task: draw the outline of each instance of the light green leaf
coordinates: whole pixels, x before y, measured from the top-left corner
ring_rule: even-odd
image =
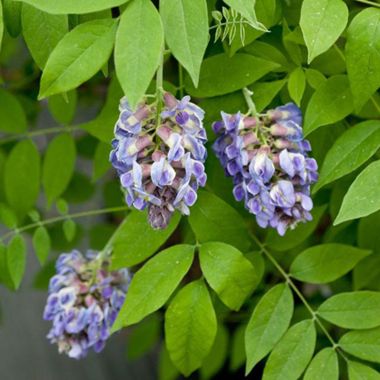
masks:
[[[18,289],[22,280],[25,271],[26,265],[26,245],[24,240],[21,235],[15,235],[11,240],[8,245],[6,254],[7,260],[7,265],[10,276],[15,289]]]
[[[256,0],[224,0],[225,3],[229,5],[232,8],[239,13],[250,22],[251,26],[258,29],[258,30],[267,31],[267,30],[263,24],[259,23],[256,16],[255,7]]]
[[[77,92],[74,90],[66,93],[67,98],[65,99],[62,94],[54,95],[48,98],[48,107],[50,112],[56,121],[63,124],[67,125],[71,123],[75,115],[76,108],[77,104]]]
[[[189,245],[175,245],[161,252],[151,259],[135,274],[129,287],[125,302],[118,316],[112,329],[114,332],[125,326],[131,325],[139,322],[148,315],[162,307],[172,294],[188,271],[192,263],[194,255],[194,247]]]
[[[375,329],[366,330],[358,331],[351,331],[342,336],[339,341],[339,345],[343,350],[352,355],[364,360],[380,363],[380,327]]]
[[[358,124],[344,132],[336,141],[327,154],[322,167],[319,180],[312,191],[315,192],[325,185],[333,181],[342,177],[358,168],[372,156],[376,153],[380,145],[380,121],[370,120]]]
[[[219,54],[206,59],[202,63],[200,75],[199,84],[196,89],[187,75],[185,78],[185,87],[187,92],[191,95],[197,97],[211,97],[230,93],[239,90],[248,85],[256,81],[275,68],[279,66],[278,64],[268,61],[246,54],[237,54],[230,58],[227,54]]]
[[[149,257],[159,249],[171,235],[178,225],[180,218],[178,213],[174,214],[168,227],[163,230],[154,230],[149,224],[147,218],[147,214],[136,210],[129,213],[122,226],[116,235],[113,244],[112,267],[116,269],[132,266],[141,263]]]
[[[247,375],[257,363],[267,355],[281,338],[288,328],[293,314],[294,307],[292,294],[288,286],[284,284],[279,284],[274,287],[264,295],[257,305],[249,321],[245,334],[245,345],[247,358],[246,371]]]
[[[252,292],[257,284],[257,275],[255,269],[239,250],[230,245],[218,242],[209,242],[201,245],[199,257],[202,271],[207,281],[211,287],[219,296],[222,301],[230,308],[237,311],[243,304],[246,299]]]
[[[314,207],[311,214],[312,214],[313,219],[311,222],[300,224],[293,230],[288,230],[285,236],[281,236],[274,230],[269,231],[266,239],[266,243],[270,249],[278,251],[285,251],[296,247],[307,240],[310,237],[317,227],[323,215],[326,210],[326,205],[322,206]]]
[[[371,253],[371,251],[359,249],[348,245],[338,244],[322,244],[307,249],[297,256],[291,265],[290,270],[290,275],[298,280],[310,283],[326,283],[331,282],[341,277],[353,269],[358,262]]]
[[[339,380],[339,373],[338,358],[336,352],[333,348],[328,347],[320,351],[312,360],[304,376],[303,380],[318,380],[322,379],[327,380]]]
[[[112,52],[117,25],[117,21],[110,19],[101,19],[84,23],[79,25],[67,34],[57,45],[47,61],[41,80],[41,85],[39,99],[52,95],[72,90],[89,79],[101,69],[108,60]]]
[[[326,320],[340,327],[351,329],[368,329],[380,326],[380,292],[366,291],[358,291],[354,292],[342,293],[331,297],[324,302],[318,309],[318,314]]]
[[[127,6],[127,8],[122,15],[116,38],[115,57],[115,63],[117,76],[131,107],[134,108],[144,95],[160,62],[163,52],[164,39],[163,28],[160,16],[156,8],[150,0],[135,0]]]
[[[165,329],[166,343],[171,359],[175,365],[185,376],[189,376],[193,371],[200,367],[212,348],[217,331],[217,321],[214,309],[207,289],[202,280],[198,280],[187,285],[179,291],[169,306],[165,316]]]
[[[367,166],[357,177],[350,187],[343,200],[343,202],[338,215],[333,224],[337,225],[348,220],[359,218],[372,214],[380,209],[380,199],[378,196],[378,189],[380,185],[380,159]]]
[[[165,32],[165,39],[173,55],[188,72],[195,86],[198,86],[200,68],[202,61],[208,42],[209,35],[208,26],[207,4],[205,0],[194,0],[190,1],[182,0],[162,0],[160,3],[160,11]]]
[[[357,362],[349,361],[348,366],[348,370],[349,380],[380,380],[380,375],[377,371],[372,368],[365,365]]]
[[[307,135],[318,128],[325,125],[332,124],[344,118],[353,111],[353,105],[352,96],[347,76],[343,75],[339,75],[331,77],[319,86],[311,98],[306,111],[304,129],[305,135]]]
[[[24,140],[16,144],[7,159],[4,169],[4,183],[5,193],[8,203],[18,215],[21,219],[34,206],[39,194],[40,184],[40,158],[39,153],[35,145],[29,140]]]
[[[75,236],[77,227],[75,222],[71,219],[68,219],[63,222],[63,231],[67,241],[69,242],[73,241],[73,240]]]
[[[358,113],[364,105],[380,86],[380,9],[372,7],[368,7],[355,16],[350,25],[347,32],[346,57],[347,70],[354,99],[355,108]]]
[[[212,241],[219,241],[224,242],[233,246],[244,252],[248,249],[251,244],[247,236],[247,228],[243,219],[237,211],[214,194],[200,190],[197,202],[192,209],[189,219],[191,227],[195,234],[198,241],[202,243]]]
[[[291,327],[286,333],[273,350],[268,359],[264,369],[263,380],[273,380],[278,379],[295,380],[299,378],[305,369],[311,359],[314,352],[316,341],[316,332],[313,320],[304,320]]]
[[[204,360],[201,368],[200,369],[201,379],[206,380],[210,379],[218,373],[221,368],[222,368],[227,356],[229,347],[229,340],[228,331],[223,325],[219,324],[218,326],[217,333],[215,338],[214,343],[208,355]]]
[[[326,81],[326,77],[319,71],[314,69],[306,69],[305,73],[308,84],[314,89],[316,89],[322,84]]]
[[[2,132],[17,133],[21,133],[26,131],[27,127],[27,122],[25,113],[21,105],[17,99],[9,92],[1,88],[0,89],[0,129]]]
[[[69,28],[67,15],[54,15],[47,13],[27,4],[23,4],[21,16],[22,16],[22,20],[23,34],[25,41],[34,60],[41,69],[43,69],[50,55],[58,43],[68,32]]]
[[[41,10],[49,13],[58,14],[78,14],[89,13],[111,8],[116,7],[127,2],[128,0],[63,0],[14,0],[17,1],[21,1],[25,3],[29,4]]]
[[[51,247],[51,242],[50,237],[45,227],[41,226],[35,230],[35,231],[33,235],[33,241],[32,239],[34,249],[37,257],[41,265],[45,264],[46,261],[48,257]]]
[[[289,77],[288,86],[288,88],[289,94],[293,101],[294,101],[299,107],[305,90],[306,84],[306,79],[305,74],[302,68],[303,67],[297,67],[296,69],[292,71]]]
[[[346,4],[341,0],[304,0],[302,4],[301,13],[300,24],[307,48],[308,48],[308,64],[317,56],[328,50],[334,43],[345,29],[348,21],[348,9]]]
[[[73,138],[70,134],[61,134],[53,139],[49,144],[45,155],[42,170],[42,181],[48,204],[50,207],[53,201],[59,198],[67,187],[73,175],[75,166],[76,154],[76,147]]]

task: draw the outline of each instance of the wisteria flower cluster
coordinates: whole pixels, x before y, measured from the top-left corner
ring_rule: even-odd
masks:
[[[316,182],[318,178],[316,160],[308,157],[308,153],[311,149],[310,143],[303,138],[301,110],[294,104],[290,103],[258,116],[245,116],[240,113],[230,115],[222,112],[222,120],[213,123],[213,130],[220,135],[214,143],[213,148],[227,175],[233,177],[234,187],[233,191],[236,201],[243,201],[247,210],[256,216],[257,223],[263,228],[270,227],[276,228],[280,235],[284,235],[288,228],[293,228],[300,222],[308,221],[312,219],[310,212],[313,206],[310,196],[310,185]]]
[[[206,178],[204,164],[206,157],[206,150],[204,146],[207,139],[203,123],[204,111],[190,101],[190,97],[186,96],[180,101],[169,93],[164,93],[164,109],[160,113],[156,104],[141,103],[135,112],[131,110],[126,99],[122,99],[120,105],[120,116],[115,127],[115,135],[110,160],[118,172],[122,186],[125,191],[127,204],[141,210],[148,208],[149,222],[154,229],[162,229],[167,226],[174,211],[179,210],[182,214],[189,215],[189,207],[196,203],[198,186],[205,186]]]
[[[49,286],[49,293],[44,312],[44,320],[52,321],[53,325],[48,335],[51,342],[58,344],[59,352],[63,352],[72,358],[79,359],[85,357],[90,349],[99,352],[104,348],[106,341],[110,334],[110,330],[124,302],[131,277],[127,268],[116,271],[108,271],[109,264],[107,260],[103,260],[97,252],[89,250],[84,254],[75,250],[70,253],[61,254],[56,264],[57,274],[51,278]]]

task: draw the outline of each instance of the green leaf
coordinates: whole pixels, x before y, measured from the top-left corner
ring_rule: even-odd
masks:
[[[294,307],[292,294],[288,286],[284,284],[280,284],[275,286],[263,296],[257,305],[249,321],[245,334],[245,345],[247,358],[246,369],[246,375],[250,372],[257,363],[267,355],[281,338],[288,328],[293,314]]]
[[[63,124],[67,125],[71,123],[75,115],[76,108],[77,104],[77,92],[74,90],[66,93],[67,99],[66,99],[60,94],[49,97],[48,102],[48,107],[50,112],[56,121]]]
[[[368,7],[355,16],[350,25],[347,32],[346,57],[347,70],[354,99],[355,108],[358,113],[364,105],[380,86],[380,67],[379,63],[380,57],[380,10],[373,7]]]
[[[258,82],[249,87],[252,90],[253,94],[252,98],[256,106],[257,111],[260,112],[264,110],[273,100],[278,93],[279,93],[286,83],[286,79],[269,82]]]
[[[84,23],[79,25],[71,31],[56,45],[47,62],[41,80],[41,85],[39,99],[74,89],[89,79],[101,69],[108,60],[112,52],[117,25],[116,21],[112,19],[101,19]]]
[[[1,1],[0,4],[0,53],[1,51],[2,41],[3,37],[4,29],[3,10],[3,7]]]
[[[314,69],[306,69],[305,73],[308,84],[314,89],[316,89],[322,84],[326,81],[326,77],[319,71]]]
[[[12,0],[3,0],[3,11],[4,23],[8,32],[10,36],[14,38],[18,37],[21,32],[21,4],[18,3]]]
[[[22,16],[23,37],[34,60],[41,69],[43,69],[50,55],[58,43],[65,35],[69,30],[67,15],[54,15],[47,13],[27,4],[23,4],[21,16]]]
[[[15,235],[11,240],[8,245],[6,254],[7,260],[7,265],[11,279],[15,288],[18,289],[20,285],[25,271],[26,265],[26,245],[24,240],[21,235]]]
[[[219,296],[222,301],[231,309],[235,310],[239,310],[248,296],[251,294],[257,284],[257,275],[255,269],[250,262],[244,256],[240,251],[230,245],[218,242],[209,242],[201,245],[199,257],[200,257],[200,263],[203,274],[211,287]]]
[[[238,212],[229,205],[215,195],[204,191],[200,191],[197,202],[192,209],[189,219],[191,227],[195,234],[198,241],[202,243],[212,241],[221,241],[231,245],[244,252],[249,248],[250,244],[247,234],[247,228],[243,219]]]
[[[244,341],[245,335],[246,325],[240,325],[234,332],[232,338],[231,346],[230,363],[230,371],[234,372],[245,364],[246,358]]]
[[[69,242],[73,241],[73,240],[75,236],[77,227],[75,222],[71,219],[68,219],[63,222],[63,231],[67,241]]]
[[[358,262],[371,253],[371,251],[359,249],[348,245],[338,244],[322,244],[307,249],[297,256],[291,265],[290,270],[290,275],[298,280],[310,283],[326,283],[331,282],[341,277],[353,269]]]
[[[344,118],[353,111],[353,104],[352,97],[347,76],[343,75],[338,75],[336,76],[332,76],[319,86],[311,98],[306,111],[304,130],[306,136],[318,128],[325,125],[332,124]]]
[[[215,338],[214,343],[208,355],[204,360],[201,368],[200,369],[201,379],[206,380],[211,378],[216,375],[223,366],[227,356],[229,347],[229,341],[228,330],[222,325],[218,325],[217,333]]]
[[[51,247],[51,242],[50,237],[45,227],[41,226],[35,230],[35,231],[33,235],[33,241],[32,239],[34,249],[38,259],[41,265],[45,264],[46,260],[47,260]]]
[[[79,0],[53,0],[55,1],[47,0],[14,0],[17,1],[21,1],[25,3],[29,4],[41,10],[49,13],[58,14],[78,14],[89,13],[111,8],[116,7],[127,2],[129,0]]]
[[[375,329],[366,330],[358,331],[351,331],[342,336],[339,341],[339,345],[343,350],[352,355],[364,360],[380,363],[380,327]]]
[[[349,361],[348,366],[348,370],[349,380],[380,380],[380,375],[377,371],[372,368],[365,365],[357,362]]]
[[[326,205],[315,207],[312,211],[312,215],[313,219],[311,222],[300,224],[293,230],[288,230],[285,236],[281,236],[274,230],[270,230],[267,235],[266,242],[269,248],[278,251],[286,251],[295,247],[306,241],[313,233],[317,227],[323,215],[326,210]]]
[[[256,81],[275,68],[279,66],[277,63],[270,62],[247,54],[237,54],[230,58],[227,54],[219,54],[206,59],[202,63],[200,75],[199,84],[196,89],[187,75],[185,78],[185,87],[187,92],[194,97],[210,97],[227,94],[241,89],[246,86]]]
[[[0,221],[7,227],[11,229],[13,229],[17,227],[17,217],[11,208],[5,204],[1,203],[0,204]]]
[[[146,213],[136,210],[129,213],[122,226],[116,235],[113,242],[112,268],[118,269],[135,265],[144,261],[159,249],[171,235],[178,225],[181,216],[177,213],[172,217],[172,220],[167,228],[163,230],[154,230],[148,223]]]
[[[135,327],[131,332],[128,337],[127,346],[127,358],[130,360],[135,360],[141,357],[150,351],[159,340],[160,336],[161,321],[159,315],[154,314],[147,318]]]
[[[35,145],[29,140],[25,140],[18,143],[14,147],[9,155],[4,168],[4,184],[5,192],[8,203],[18,215],[21,219],[34,206],[39,194],[40,184],[40,158],[39,153]]]
[[[207,4],[205,0],[194,0],[190,1],[182,0],[162,0],[160,3],[160,12],[162,19],[165,32],[165,39],[173,55],[188,72],[195,86],[198,86],[200,68],[205,51],[208,44],[209,35],[208,26]]]
[[[73,138],[70,134],[61,134],[53,139],[49,144],[45,155],[42,170],[42,182],[46,196],[48,205],[50,206],[54,200],[58,199],[66,189],[73,175],[75,166],[76,156],[76,147]]]
[[[306,84],[306,79],[305,74],[302,68],[303,67],[297,67],[296,69],[292,71],[289,77],[288,86],[288,88],[289,94],[293,101],[294,101],[299,107],[305,90]]]
[[[25,113],[21,105],[17,99],[9,92],[1,88],[0,89],[0,129],[2,132],[17,133],[21,133],[26,131],[27,127],[27,122]]]
[[[328,152],[324,161],[321,171],[319,180],[312,191],[315,192],[325,185],[333,181],[342,177],[358,168],[372,156],[376,153],[380,145],[380,121],[370,120],[358,124],[344,132],[335,142]]]
[[[161,252],[147,262],[134,276],[130,285],[125,302],[116,320],[112,330],[116,331],[122,327],[137,323],[150,314],[162,307],[172,294],[188,271],[193,261],[194,253],[194,247],[189,245],[176,245]]]
[[[307,48],[308,48],[308,64],[317,56],[328,50],[335,42],[344,30],[348,21],[348,9],[346,4],[341,0],[304,0],[302,4],[301,13],[300,24]]]
[[[303,380],[318,380],[322,379],[331,380],[339,380],[339,373],[338,358],[336,352],[333,348],[328,347],[320,351],[312,360],[304,376]]]
[[[93,166],[92,181],[96,181],[100,178],[110,169],[111,165],[109,160],[110,148],[109,144],[106,144],[102,142],[99,142],[96,148],[95,153],[93,160]]]
[[[340,327],[351,329],[368,329],[380,326],[380,292],[366,291],[358,291],[354,292],[342,293],[331,297],[324,302],[318,309],[318,314],[326,320]]]
[[[304,320],[291,327],[286,333],[276,346],[268,358],[264,371],[263,380],[282,379],[291,380],[295,380],[299,378],[311,359],[314,352],[316,341],[316,332],[313,320]]]
[[[179,377],[179,373],[177,369],[172,362],[169,356],[169,354],[164,343],[162,346],[159,357],[158,372],[158,379],[161,380],[175,380]]]
[[[372,214],[380,209],[380,199],[378,196],[378,189],[380,185],[380,159],[367,166],[357,177],[350,187],[343,200],[343,202],[338,215],[333,224],[337,225],[348,220],[359,218]]]
[[[212,348],[217,331],[217,321],[215,313],[207,288],[202,280],[198,280],[190,283],[180,290],[170,304],[165,315],[165,329],[166,343],[169,354],[174,364],[184,376],[189,376],[193,371],[200,367]]]
[[[259,23],[258,23],[255,10],[255,6],[256,0],[224,0],[224,2],[230,6],[232,8],[239,13],[250,22],[251,26],[263,31],[267,30],[263,24]]]
[[[128,5],[122,16],[116,37],[115,58],[115,63],[117,76],[131,107],[134,108],[144,95],[162,58],[164,42],[163,28],[160,16],[156,8],[150,0],[135,0]]]

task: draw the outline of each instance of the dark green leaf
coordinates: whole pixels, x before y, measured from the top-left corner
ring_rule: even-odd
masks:
[[[17,133],[21,133],[26,131],[27,127],[27,122],[25,113],[21,105],[17,99],[9,92],[1,88],[0,89],[0,129],[2,132]]]
[[[251,294],[257,284],[257,275],[254,267],[244,256],[240,251],[230,245],[218,242],[209,242],[201,245],[200,252],[200,263],[203,274],[209,284],[219,296],[222,301],[230,308],[234,310],[239,310],[248,296]]]
[[[166,348],[165,344],[163,344],[160,353],[159,357],[158,372],[158,379],[161,380],[175,380],[179,377],[179,373],[177,369],[172,362],[169,356],[169,354]]]
[[[200,367],[212,348],[217,330],[217,321],[214,309],[207,289],[202,280],[198,280],[187,285],[179,291],[169,306],[165,316],[165,329],[166,343],[171,359],[175,365],[185,376],[189,376],[193,371]]]
[[[94,158],[93,159],[93,170],[92,177],[93,181],[97,181],[100,178],[110,169],[111,165],[109,159],[110,149],[110,145],[102,142],[99,142],[96,149]]]
[[[48,102],[48,107],[50,112],[56,121],[63,124],[67,125],[71,123],[75,115],[77,104],[77,93],[74,89],[66,94],[67,98],[66,99],[60,94],[49,97]]]

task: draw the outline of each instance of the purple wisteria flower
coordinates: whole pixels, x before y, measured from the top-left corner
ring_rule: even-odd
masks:
[[[263,228],[270,227],[276,228],[280,236],[284,235],[288,228],[292,229],[300,222],[310,221],[312,217],[310,213],[313,203],[310,197],[310,185],[316,182],[318,177],[316,160],[308,157],[308,153],[311,149],[310,143],[303,138],[301,110],[294,104],[290,103],[269,111],[257,117],[245,116],[240,113],[229,115],[222,112],[222,120],[213,123],[213,129],[219,136],[212,147],[225,170],[226,175],[233,177],[234,185],[233,193],[236,201],[244,201],[246,209],[256,216],[257,223]]]
[[[89,250],[84,254],[75,250],[70,253],[61,254],[56,263],[57,274],[51,278],[49,286],[49,293],[43,316],[45,320],[52,321],[52,327],[47,337],[53,343],[57,343],[60,354],[64,352],[71,358],[79,359],[85,357],[90,349],[99,352],[104,348],[106,341],[110,334],[110,330],[124,302],[131,278],[130,272],[126,269],[115,271],[109,271],[109,262],[100,258],[99,253]]]
[[[154,229],[161,229],[166,228],[175,210],[179,210],[182,214],[189,215],[189,208],[197,201],[197,190],[199,186],[204,187],[207,179],[204,166],[207,153],[204,145],[207,140],[203,125],[204,111],[190,101],[189,95],[178,101],[171,93],[164,93],[164,107],[158,118],[156,104],[141,103],[135,112],[131,110],[126,99],[122,99],[120,103],[120,116],[115,127],[115,138],[112,143],[113,149],[110,155],[110,160],[113,166],[117,169],[125,195],[126,203],[140,210],[148,209],[149,222]]]

